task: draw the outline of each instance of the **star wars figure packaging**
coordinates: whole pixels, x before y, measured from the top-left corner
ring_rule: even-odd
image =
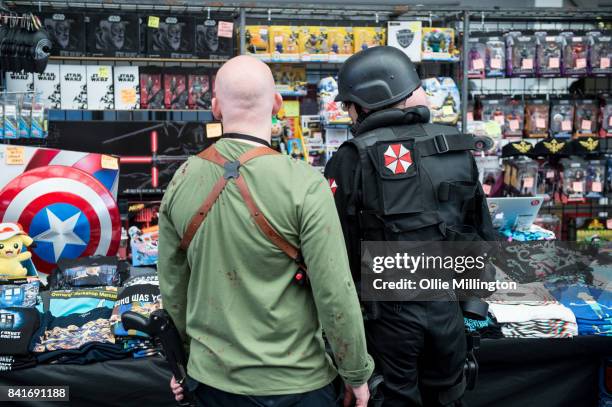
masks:
[[[506,41],[507,65],[507,70],[508,76],[519,77],[530,77],[535,75],[536,61],[536,38],[532,35],[524,35],[519,32],[508,32],[505,37]]]
[[[72,57],[85,55],[85,41],[86,35],[85,16],[81,14],[48,13],[41,16],[42,21],[46,31],[53,45],[51,51],[51,55],[66,56]]]
[[[147,17],[147,50],[150,57],[189,58],[193,57],[195,50],[194,44],[195,36],[195,22],[191,17],[177,16],[161,16],[157,19],[152,21],[151,17]]]
[[[218,16],[217,18],[211,19],[196,19],[196,38],[195,49],[197,56],[209,59],[222,59],[229,58],[233,55],[234,43],[234,25],[231,16]]]
[[[459,55],[457,50],[455,48],[455,34],[454,29],[443,27],[424,27],[422,31],[422,60],[447,61],[453,61],[458,60]]]
[[[40,101],[47,109],[59,109],[61,101],[60,94],[60,65],[56,64],[48,64],[44,72],[40,74],[34,74],[34,90],[40,97]]]
[[[143,68],[140,72],[140,104],[142,109],[164,109],[164,92],[162,84],[162,75],[159,71],[155,71]]]
[[[574,104],[573,100],[565,98],[556,98],[551,99],[550,122],[550,127],[552,136],[560,138],[570,138],[572,134],[574,119]]]
[[[604,34],[598,31],[597,31],[587,33],[590,48],[589,59],[589,69],[590,74],[598,76],[604,76],[612,73],[612,68],[610,64],[612,57],[612,38],[609,33]]]
[[[557,34],[549,34],[545,32],[536,32],[535,34],[537,41],[537,74],[541,77],[557,77],[561,75],[562,55],[562,51],[564,44],[564,37]]]
[[[31,73],[27,73],[23,72],[6,72],[5,77],[5,84],[7,92],[16,93],[29,92],[33,91],[34,81],[34,75]]]
[[[486,39],[486,77],[503,77],[505,73],[506,60],[505,55],[505,45],[502,35],[498,36],[491,36]]]
[[[354,47],[354,53],[373,47],[377,46],[386,45],[386,30],[381,27],[353,27]]]
[[[469,39],[468,48],[468,78],[485,78],[486,47],[486,38],[482,37],[473,37]]]
[[[211,110],[212,92],[210,78],[208,74],[204,72],[198,73],[190,73],[188,76],[188,109]]]
[[[113,66],[105,66],[87,65],[87,87],[88,109],[93,110],[103,110],[114,109]]]
[[[88,33],[87,40],[88,54],[92,56],[135,57],[139,54],[140,48],[140,21],[138,16],[134,14],[107,14],[102,13],[86,16],[86,21],[88,20]]]
[[[61,108],[65,110],[84,110],[88,108],[87,97],[87,80],[86,65],[60,65],[60,82]]]
[[[328,27],[327,30],[329,53],[329,62],[343,62],[350,57],[353,53],[354,48],[352,27]]]
[[[575,100],[574,133],[574,137],[585,137],[596,136],[597,132],[597,128],[599,107],[596,99],[592,99]]]
[[[129,110],[138,109],[140,105],[139,69],[137,66],[115,66],[113,71],[114,76],[115,109],[120,110]]]
[[[328,61],[329,57],[328,36],[326,27],[311,26],[300,27],[299,35],[300,55],[302,61],[313,61],[315,62]]]
[[[395,47],[401,50],[409,57],[412,62],[417,62],[421,61],[422,26],[422,21],[389,21],[387,31],[387,45]]]
[[[433,123],[437,123],[455,125],[459,119],[460,105],[460,101],[459,92],[456,84],[452,78],[448,77],[439,77],[437,78],[427,78],[422,81],[422,86],[426,93],[431,114],[430,121]]]
[[[525,112],[525,106],[523,100],[519,98],[507,98],[505,104],[504,137],[520,137],[524,134]]]
[[[263,60],[269,60],[271,56],[270,52],[269,31],[269,26],[245,26],[246,46],[247,54]]]
[[[165,97],[164,102],[166,109],[187,109],[188,98],[187,79],[185,74],[168,72],[169,73],[164,73],[163,77]]]
[[[586,76],[588,72],[588,39],[586,36],[577,34],[572,32],[563,32],[561,34],[565,39],[563,58],[563,74],[566,76],[573,76],[575,77]]]
[[[299,28],[292,26],[269,26],[269,32],[271,56],[272,61],[285,62],[296,62],[300,61],[299,38]]]
[[[525,136],[531,138],[544,138],[548,137],[549,131],[549,104],[547,100],[538,98],[534,98],[526,100],[525,117]]]
[[[602,99],[600,113],[600,131],[599,133],[600,137],[612,137],[612,98],[609,97]]]

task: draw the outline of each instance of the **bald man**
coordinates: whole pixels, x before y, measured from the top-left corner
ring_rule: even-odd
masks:
[[[194,393],[199,403],[208,407],[221,406],[335,406],[337,395],[332,383],[339,373],[346,386],[345,406],[354,396],[358,406],[366,406],[369,395],[366,383],[373,370],[373,361],[367,353],[361,312],[351,275],[341,229],[328,183],[318,172],[305,163],[280,154],[270,154],[271,117],[281,109],[282,99],[276,91],[270,69],[260,61],[245,55],[230,60],[218,70],[212,106],[214,117],[222,121],[224,134],[213,147],[228,164],[223,167],[207,159],[211,153],[210,147],[197,157],[192,157],[177,171],[164,196],[160,212],[159,269],[160,287],[164,303],[189,348],[188,375],[198,383]],[[279,247],[259,225],[262,214],[280,239],[298,250],[307,268],[309,285],[299,284],[297,261]],[[197,228],[193,226],[194,217],[219,180],[225,176],[228,182]],[[257,209],[251,213],[240,188],[240,181],[246,184]],[[322,332],[324,331],[334,353],[335,366],[326,354]],[[177,399],[183,398],[183,389],[173,380],[171,385]],[[257,151],[263,154],[245,162],[245,153],[253,157]]]

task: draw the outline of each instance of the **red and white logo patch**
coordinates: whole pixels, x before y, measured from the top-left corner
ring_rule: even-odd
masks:
[[[397,174],[404,174],[413,163],[410,151],[402,144],[393,144],[388,146],[388,147],[384,154],[384,163],[385,167],[389,169],[392,173]]]
[[[336,191],[338,187],[338,186],[334,178],[330,178],[328,181],[333,195],[335,195]]]

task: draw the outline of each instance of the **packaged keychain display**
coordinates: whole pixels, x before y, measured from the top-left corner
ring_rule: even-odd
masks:
[[[377,46],[386,45],[386,39],[385,30],[381,27],[353,27],[354,49],[354,53],[373,47]]]
[[[564,202],[580,202],[584,201],[586,186],[586,162],[578,157],[572,157],[561,160],[563,168],[563,186],[562,184]]]
[[[460,115],[460,99],[458,87],[452,78],[448,77],[426,78],[422,81],[422,85],[427,97],[431,114],[429,119],[433,123],[437,123],[454,125],[458,122]]]
[[[525,136],[531,138],[544,138],[548,136],[549,126],[549,105],[547,100],[534,98],[526,101],[525,116]]]
[[[269,45],[269,30],[268,26],[245,26],[246,48],[247,54],[262,59],[269,59],[271,56]]]
[[[561,73],[562,50],[564,45],[564,37],[556,34],[549,34],[545,32],[536,32],[535,34],[537,41],[537,75],[543,77],[558,77]]]
[[[602,99],[600,111],[600,134],[599,132],[600,137],[612,137],[612,98],[609,97]]]
[[[412,62],[421,62],[422,21],[388,21],[387,36],[388,36],[387,45],[392,46],[401,50],[410,58]]]
[[[445,27],[424,27],[422,31],[422,60],[445,61],[454,61],[459,59],[459,53],[455,46],[455,33],[454,29]]]
[[[327,33],[327,28],[318,26],[306,26],[300,28],[299,35],[299,41],[301,60],[304,61],[310,61],[315,62],[328,61],[329,57],[329,51]]]
[[[271,56],[272,61],[287,62],[297,62],[300,60],[299,39],[299,28],[290,26],[269,26],[269,32]]]
[[[41,97],[35,97],[34,102],[32,105],[31,120],[31,138],[47,138],[48,133],[47,128],[47,122],[45,118],[45,105],[41,101]]]
[[[505,44],[501,36],[494,36],[486,38],[486,77],[503,77],[505,74],[506,59],[505,54]]]
[[[518,77],[527,77],[534,76],[536,65],[536,38],[532,35],[524,35],[519,32],[510,32],[506,34],[507,71],[509,76]]]
[[[352,27],[327,27],[327,38],[329,50],[329,56],[328,58],[330,62],[343,62],[353,54],[354,49]]]
[[[605,184],[606,164],[605,160],[591,160],[587,162],[586,171],[586,198],[599,198],[603,197],[603,188]]]
[[[520,137],[524,134],[525,112],[525,105],[523,100],[518,98],[510,98],[505,101],[504,137]]]
[[[612,57],[612,38],[609,32],[605,35],[598,31],[590,32],[587,35],[590,48],[589,59],[589,70],[590,74],[598,76],[599,75],[604,76],[612,73],[612,68],[610,64]]]
[[[583,99],[581,100],[576,100],[575,103],[574,130],[574,137],[584,137],[595,136],[597,127],[599,107],[596,99]]]
[[[588,63],[588,39],[586,36],[578,35],[572,32],[565,32],[561,34],[564,38],[563,74],[567,76],[585,76],[588,72],[587,61]]]
[[[572,134],[574,119],[574,111],[575,109],[573,100],[569,99],[557,98],[555,99],[551,99],[550,124],[551,135],[555,137],[564,138],[570,138]]]
[[[486,45],[486,38],[480,37],[474,37],[469,39],[468,48],[469,48],[467,57],[468,59],[468,78],[485,78]]]
[[[9,94],[4,97],[4,139],[18,139],[18,100],[17,95],[13,94]]]
[[[18,127],[18,138],[31,138],[31,128],[32,98],[33,94],[24,94],[19,97],[19,104]]]

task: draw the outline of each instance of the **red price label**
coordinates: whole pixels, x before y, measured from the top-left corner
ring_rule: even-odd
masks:
[[[536,118],[536,128],[541,129],[547,128],[546,127],[545,119],[541,118]]]
[[[473,69],[476,70],[480,70],[484,69],[484,64],[482,59],[477,59],[473,61]]]
[[[572,187],[574,191],[575,192],[583,192],[583,186],[582,182],[574,182],[572,183]]]
[[[490,64],[492,69],[501,69],[502,65],[502,62],[500,58],[493,58],[495,59],[491,59]]]
[[[490,184],[484,184],[482,185],[484,193],[487,195],[489,195],[491,191],[491,187],[492,188]]]
[[[561,130],[564,131],[571,131],[572,129],[572,122],[569,120],[563,120],[561,124]]]
[[[592,184],[591,188],[592,192],[598,192],[598,193],[602,192],[602,184],[601,182],[593,181]]]
[[[575,64],[576,68],[581,69],[586,67],[586,59],[584,58],[579,58],[577,59]]]
[[[527,58],[522,60],[522,69],[533,69],[533,59],[529,58]]]
[[[559,58],[557,57],[553,57],[549,59],[549,63],[548,64],[549,68],[559,68],[560,64]]]
[[[591,130],[591,128],[592,122],[589,120],[582,120],[581,123],[581,129],[584,130]]]
[[[218,27],[218,37],[232,38],[233,34],[233,23],[231,22],[220,21]]]

